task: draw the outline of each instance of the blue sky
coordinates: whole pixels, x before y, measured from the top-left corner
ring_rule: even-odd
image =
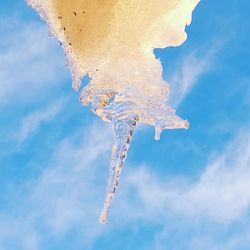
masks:
[[[0,249],[7,250],[61,250],[65,249],[80,250],[98,249],[177,250],[248,250],[250,245],[250,134],[250,68],[249,1],[232,0],[202,1],[194,12],[192,25],[186,29],[190,38],[181,47],[155,50],[156,57],[160,59],[164,70],[163,76],[171,85],[171,102],[180,116],[189,120],[191,125],[189,130],[164,131],[159,142],[154,141],[154,131],[152,127],[139,127],[135,134],[121,179],[118,193],[112,205],[109,221],[105,226],[97,224],[105,193],[112,139],[111,128],[88,110],[82,107],[75,92],[71,88],[71,77],[65,65],[63,52],[57,41],[49,37],[46,24],[41,22],[37,14],[20,0],[12,0],[1,4],[0,13],[0,153]]]

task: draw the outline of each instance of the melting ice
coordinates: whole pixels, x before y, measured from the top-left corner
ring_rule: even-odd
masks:
[[[186,39],[185,27],[191,23],[191,15],[199,0],[64,0],[27,0],[28,4],[38,11],[43,20],[48,23],[51,35],[57,38],[64,49],[68,65],[71,71],[73,80],[73,88],[78,91],[83,76],[88,75],[91,79],[88,85],[83,88],[80,95],[81,102],[104,120],[112,124],[114,135],[114,142],[112,153],[107,193],[103,208],[99,220],[101,224],[106,222],[110,204],[116,192],[121,171],[127,154],[134,130],[139,123],[155,126],[155,139],[159,140],[162,130],[167,129],[188,128],[188,121],[182,119],[175,114],[175,110],[168,105],[169,86],[162,78],[162,70],[160,62],[156,59],[153,53],[153,48],[162,48],[181,45]]]

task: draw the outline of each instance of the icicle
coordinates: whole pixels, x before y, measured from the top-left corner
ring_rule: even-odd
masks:
[[[113,123],[114,137],[114,144],[112,150],[112,156],[110,165],[109,170],[109,177],[107,193],[103,208],[98,221],[102,224],[106,223],[108,214],[113,197],[114,198],[118,185],[120,176],[125,160],[127,156],[133,133],[137,123],[137,118],[128,121],[124,120],[121,121],[119,120]]]

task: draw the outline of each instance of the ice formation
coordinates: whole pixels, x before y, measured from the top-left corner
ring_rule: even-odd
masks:
[[[169,86],[162,78],[162,70],[160,62],[154,56],[153,49],[181,45],[186,39],[185,27],[190,24],[192,12],[200,0],[27,0],[28,4],[38,11],[41,17],[48,23],[51,35],[57,38],[64,49],[68,65],[71,71],[73,80],[73,87],[76,91],[80,88],[82,76],[88,75],[91,79],[89,83],[81,92],[80,99],[83,104],[90,107],[92,111],[106,121],[111,123],[114,131],[114,142],[111,161],[108,188],[104,206],[99,219],[100,223],[106,222],[110,204],[115,194],[121,172],[129,147],[134,130],[138,123],[149,124],[155,127],[155,139],[159,140],[161,132],[165,129],[188,128],[188,121],[180,119],[168,104]]]

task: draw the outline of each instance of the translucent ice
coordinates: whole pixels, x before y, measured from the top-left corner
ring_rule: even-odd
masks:
[[[185,27],[190,24],[192,12],[200,0],[27,0],[28,4],[37,10],[43,19],[48,23],[51,34],[59,40],[66,54],[68,65],[71,71],[73,80],[73,88],[78,91],[83,76],[88,75],[91,79],[88,85],[83,88],[80,97],[83,104],[90,107],[92,111],[106,121],[111,123],[114,131],[114,142],[111,161],[109,182],[106,199],[100,217],[100,223],[106,223],[109,208],[116,191],[120,174],[125,160],[134,130],[138,123],[149,124],[155,127],[155,139],[159,140],[161,132],[165,129],[188,128],[188,122],[178,117],[175,112],[167,103],[169,91],[168,85],[162,78],[162,70],[160,62],[154,56],[153,49],[181,45],[186,39]]]

